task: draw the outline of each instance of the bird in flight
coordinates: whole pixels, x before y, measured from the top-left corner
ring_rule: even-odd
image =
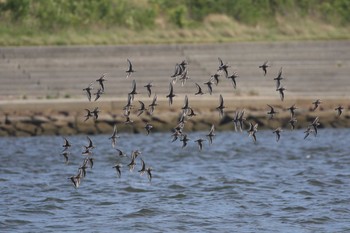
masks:
[[[128,78],[132,75],[131,74],[135,72],[135,70],[133,70],[133,66],[130,60],[128,59],[127,58],[128,68],[126,71],[127,74],[126,78]]]
[[[266,61],[261,65],[258,67],[261,68],[264,72],[264,76],[266,76],[267,72],[267,68],[269,67],[268,62],[269,61]]]

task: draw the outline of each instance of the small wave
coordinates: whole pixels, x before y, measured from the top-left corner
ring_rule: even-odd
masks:
[[[300,221],[300,223],[305,224],[323,224],[333,220],[332,218],[325,216],[320,216],[322,217],[318,217],[305,220]]]
[[[311,185],[320,187],[324,187],[325,185],[326,184],[318,180],[314,179],[310,179],[306,181]]]
[[[314,196],[314,194],[313,193],[308,191],[303,190],[296,193],[299,194],[306,196]]]
[[[292,206],[290,207],[286,207],[281,209],[284,211],[291,211],[295,212],[293,211],[299,211],[297,212],[301,211],[305,211],[309,209],[306,208],[301,206]]]
[[[143,208],[139,210],[128,214],[124,215],[124,217],[129,218],[142,217],[153,216],[158,212],[153,209]]]
[[[185,189],[185,187],[177,184],[172,184],[174,185],[169,185],[168,188],[171,189],[177,189],[175,190],[180,189]]]
[[[187,197],[187,195],[182,193],[177,194],[172,196],[169,196],[169,198],[176,199],[183,199]]]
[[[25,220],[17,219],[6,219],[5,221],[4,219],[4,224],[7,225],[15,226],[20,225],[24,225],[32,223],[33,222]]]
[[[134,187],[129,186],[123,189],[123,190],[127,192],[137,193],[140,192],[148,192],[149,190],[142,189],[138,188],[134,188]]]

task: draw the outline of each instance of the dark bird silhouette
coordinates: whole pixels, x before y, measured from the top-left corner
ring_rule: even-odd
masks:
[[[313,131],[315,135],[316,136],[318,132],[318,126],[320,125],[319,121],[319,117],[316,117],[314,120],[309,126],[312,126],[313,127]]]
[[[248,136],[251,136],[252,137],[254,142],[255,142],[257,141],[256,134],[258,126],[258,124],[252,125],[254,124],[250,122],[250,124],[249,122],[250,126],[247,132],[248,132]]]
[[[187,146],[187,142],[190,140],[187,135],[188,134],[184,134],[184,133],[180,136],[182,136],[180,140],[180,142],[181,140],[183,144],[182,147],[183,148]]]
[[[96,121],[98,119],[98,115],[100,111],[99,110],[97,106],[92,112],[91,110],[91,113],[95,119]]]
[[[282,131],[283,130],[279,127],[272,132],[275,134],[276,134],[276,141],[278,142],[280,139],[280,134]]]
[[[122,165],[120,163],[116,163],[118,164],[114,164],[116,165],[112,167],[115,168],[119,179],[121,176],[121,169]]]
[[[278,89],[279,88],[281,84],[281,80],[283,79],[282,74],[282,67],[281,67],[278,74],[276,78],[273,79],[276,81],[276,89]]]
[[[224,102],[222,95],[220,93],[219,102],[219,106],[216,108],[219,112],[220,117],[223,117],[224,113],[224,107],[225,109]]]
[[[95,148],[95,147],[90,137],[88,135],[87,137],[88,141],[88,145],[83,147],[85,147],[85,148],[90,150]]]
[[[147,167],[146,170],[149,182],[150,181],[151,183],[152,177],[152,169],[153,171],[152,167]]]
[[[218,57],[219,62],[219,66],[218,71],[223,71],[225,74],[226,79],[228,76],[228,72],[227,68],[229,67],[226,62],[225,65],[220,57]]]
[[[208,88],[208,90],[210,95],[212,95],[212,90],[213,92],[212,87],[212,85],[213,83],[211,79],[207,82],[203,84],[206,84]]]
[[[69,158],[70,152],[68,151],[64,151],[60,154],[65,158],[65,164],[68,164],[69,162]]]
[[[153,87],[152,82],[149,82],[148,84],[144,86],[147,90],[148,96],[149,98],[151,96],[152,92],[151,88]]]
[[[209,142],[209,144],[212,144],[214,136],[215,136],[215,132],[214,134],[215,130],[215,126],[213,125],[212,125],[210,130],[208,134],[205,136],[208,138]]]
[[[151,129],[154,127],[149,123],[146,123],[145,127],[144,127],[147,133],[148,136],[149,134],[151,131]]]
[[[138,171],[140,174],[141,177],[146,171],[146,165],[143,159],[141,157],[141,169]]]
[[[189,103],[187,95],[185,95],[184,104],[182,108],[181,109],[186,113],[190,107],[189,108]]]
[[[268,118],[273,119],[274,115],[278,113],[279,112],[276,112],[272,106],[267,104],[268,107],[270,107],[270,111],[266,113],[271,117]]]
[[[215,74],[211,76],[210,80],[212,81],[216,81],[215,82],[216,87],[218,85],[220,80],[219,79],[220,75],[216,73]]]
[[[62,138],[64,139],[64,143],[62,147],[64,147],[63,151],[64,151],[68,150],[71,146],[71,144],[66,138]]]
[[[92,112],[88,109],[86,109],[84,110],[88,113],[86,113],[84,122],[88,120],[89,118],[94,116]]]
[[[91,82],[88,87],[84,88],[83,91],[86,91],[86,95],[87,95],[89,101],[91,101],[91,91],[93,88],[93,82]]]
[[[99,88],[96,93],[93,94],[96,96],[94,101],[96,101],[100,98],[102,94],[104,94],[103,90],[100,88]]]
[[[289,110],[291,115],[291,118],[294,118],[295,116],[295,110],[298,108],[294,106],[296,105],[294,104],[290,107],[286,109]]]
[[[236,78],[238,78],[239,77],[237,73],[235,72],[234,71],[232,75],[227,77],[229,79],[231,79],[234,89],[236,89]]]
[[[123,110],[131,111],[129,110],[132,109],[133,106],[132,105],[133,100],[131,95],[129,94],[128,93],[128,98],[127,103],[123,108]]]
[[[278,89],[275,90],[278,91],[280,95],[281,100],[284,101],[284,92],[286,89],[285,88],[280,86]]]
[[[119,153],[117,155],[120,157],[127,157],[127,156],[124,152],[117,148],[114,149]]]
[[[314,106],[312,110],[313,111],[315,111],[319,106],[322,102],[318,99],[312,103]]]
[[[173,99],[176,95],[174,93],[173,89],[173,85],[171,82],[169,85],[169,94],[165,97],[169,98],[169,106],[172,105],[173,101]]]
[[[134,100],[134,95],[138,94],[136,90],[136,82],[137,81],[133,80],[132,85],[132,91],[129,93],[127,94],[130,95],[132,100]]]
[[[304,137],[305,140],[310,134],[310,133],[314,132],[312,128],[309,126],[308,127],[306,130],[307,131],[304,131],[305,136]]]
[[[103,93],[105,89],[104,88],[104,82],[108,80],[105,79],[105,74],[103,74],[100,78],[96,80],[99,84],[101,88],[101,89]]]
[[[203,142],[207,140],[200,138],[194,141],[198,144],[199,151],[202,151],[203,147]]]
[[[336,110],[337,112],[337,116],[340,117],[343,111],[344,107],[339,105],[338,107],[333,110]]]
[[[112,146],[114,149],[115,147],[117,142],[117,138],[119,138],[117,130],[117,125],[115,124],[114,126],[112,135],[109,139],[111,140]]]
[[[127,58],[128,68],[126,71],[127,75],[126,78],[130,77],[131,75],[131,74],[135,72],[135,70],[133,70],[133,66],[130,60],[128,59]]]
[[[191,107],[189,107],[188,110],[187,117],[192,117],[197,115]]]
[[[197,91],[195,94],[196,95],[203,95],[204,94],[202,90],[202,89],[198,83],[195,83],[196,86],[198,90]]]
[[[295,118],[291,118],[289,122],[290,126],[291,124],[291,129],[294,130],[295,128],[295,124],[297,121],[297,119]]]
[[[79,175],[75,175],[77,176],[72,176],[69,178],[67,179],[70,179],[74,187],[77,188],[80,186],[81,178]]]
[[[260,68],[264,71],[264,75],[265,77],[267,73],[267,69],[269,66],[268,65],[268,61],[266,61],[261,65],[258,67]]]
[[[146,110],[148,109],[145,108],[145,104],[141,101],[137,101],[140,103],[140,108],[137,110],[138,112],[137,116],[139,116]]]
[[[149,106],[149,111],[150,115],[152,115],[154,111],[156,106],[157,106],[157,95],[155,95],[152,102]]]

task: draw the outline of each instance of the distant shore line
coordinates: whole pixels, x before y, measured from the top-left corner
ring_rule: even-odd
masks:
[[[146,133],[144,127],[147,122],[153,125],[152,132],[170,132],[176,126],[181,115],[180,111],[183,101],[175,101],[173,105],[169,106],[166,100],[159,100],[158,106],[153,115],[145,113],[138,117],[134,114],[138,108],[136,102],[130,117],[134,123],[126,124],[123,112],[124,100],[106,100],[94,103],[79,99],[71,100],[13,101],[0,101],[0,137],[12,136],[16,137],[27,136],[53,135],[104,134],[111,134],[116,123],[119,133]],[[245,109],[246,128],[250,122],[259,123],[259,129],[273,129],[280,127],[285,130],[291,130],[289,125],[290,115],[285,106],[295,104],[298,108],[296,112],[296,129],[306,128],[317,115],[320,119],[320,128],[345,128],[350,127],[350,103],[349,98],[325,98],[319,109],[311,112],[311,98],[296,99],[283,102],[274,99],[268,100],[278,111],[274,119],[269,119],[267,114],[266,98],[256,97],[239,98],[225,101],[227,106],[224,117],[220,118],[216,109],[217,101],[202,100],[190,102],[197,115],[187,120],[184,131],[188,132],[197,131],[208,131],[213,123],[218,131],[225,130],[234,130],[234,126],[232,121],[235,111]],[[101,111],[98,120],[90,119],[84,122],[85,109],[94,107],[98,107]],[[339,118],[334,109],[340,105],[344,106],[344,112]]]

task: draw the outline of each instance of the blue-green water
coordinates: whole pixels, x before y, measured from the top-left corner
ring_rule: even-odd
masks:
[[[62,149],[63,138],[56,137],[0,138],[0,159],[0,232],[181,232],[350,232],[350,158],[349,129],[321,129],[316,137],[311,135],[303,141],[303,130],[282,132],[281,139],[277,144],[271,131],[258,131],[257,135],[258,143],[254,144],[246,133],[218,132],[211,146],[206,141],[202,152],[199,152],[194,140],[200,137],[205,137],[206,132],[189,133],[190,140],[187,147],[182,148],[179,141],[171,143],[170,133],[154,133],[147,136],[143,134],[121,134],[117,146],[129,155],[132,150],[139,149],[143,154],[136,159],[136,168],[132,173],[127,169],[128,158],[118,158],[108,139],[109,135],[90,136],[96,145],[93,153],[94,167],[88,170],[78,189],[74,187],[68,178],[76,173],[84,158],[81,154],[83,145],[87,144],[86,136],[71,136],[67,138],[72,142],[70,163],[66,166],[63,156],[59,155]],[[140,157],[153,169],[153,179],[150,183],[146,175],[140,176],[138,172],[141,168]],[[123,164],[121,178],[117,177],[116,171],[112,168],[117,161]]]

